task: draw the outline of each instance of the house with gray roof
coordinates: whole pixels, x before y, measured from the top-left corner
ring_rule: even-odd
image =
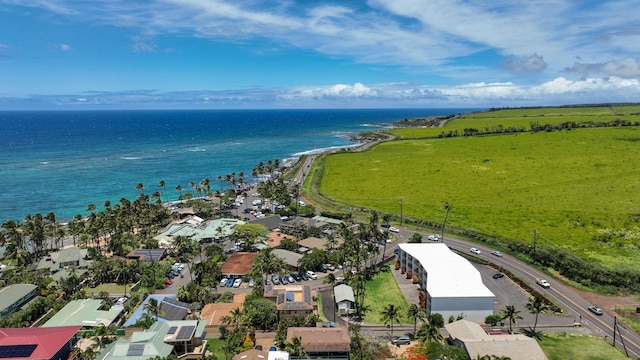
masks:
[[[36,297],[37,286],[30,284],[13,284],[0,289],[0,318],[8,316],[19,310],[33,299]]]
[[[55,252],[50,253],[49,255],[41,259],[37,265],[37,270],[48,270],[52,275],[62,271],[65,276],[58,275],[57,278],[68,277],[70,274],[70,270],[75,269],[76,271],[76,276],[81,277],[86,273],[86,269],[92,268],[93,262],[87,258],[88,250],[75,247],[71,247]]]
[[[129,338],[120,338],[106,347],[97,355],[96,360],[144,360],[156,357],[164,358],[171,354],[175,354],[180,360],[189,360],[204,359],[207,347],[206,333],[205,328],[207,322],[200,320],[183,320],[179,321],[154,322],[148,330],[133,332]]]
[[[282,259],[289,267],[291,271],[296,271],[298,267],[299,260],[303,257],[303,255],[295,252],[283,249],[273,249],[272,254]]]
[[[334,294],[335,302],[338,307],[338,314],[345,315],[349,314],[352,308],[355,301],[353,290],[349,285],[341,284],[334,287]]]

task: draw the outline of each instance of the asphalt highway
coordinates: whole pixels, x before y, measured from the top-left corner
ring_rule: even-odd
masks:
[[[493,249],[469,242],[445,236],[444,241],[451,249],[487,260],[508,270],[527,282],[533,287],[539,286],[535,283],[539,279],[548,279],[552,287],[546,289],[539,287],[538,291],[547,296],[571,316],[579,320],[580,325],[590,328],[594,333],[598,334],[611,343],[614,339],[614,315],[610,309],[604,309],[604,314],[599,316],[592,313],[586,308],[591,305],[599,306],[596,304],[591,304],[572,288],[557,281],[549,280],[547,275],[533,267],[505,253],[501,258],[491,254]],[[616,334],[616,346],[633,358],[640,358],[640,336],[618,320]],[[470,251],[471,246],[481,250],[481,254],[472,254]],[[401,231],[405,236],[409,236],[405,231]]]

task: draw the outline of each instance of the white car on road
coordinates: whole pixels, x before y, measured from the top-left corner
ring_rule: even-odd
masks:
[[[474,247],[473,246],[470,250],[472,253],[477,254],[481,254],[481,251],[478,249]]]
[[[401,231],[398,228],[394,227],[390,227],[389,230],[391,232],[397,233]]]
[[[437,234],[431,234],[426,238],[431,241],[441,241],[442,239],[441,235]]]

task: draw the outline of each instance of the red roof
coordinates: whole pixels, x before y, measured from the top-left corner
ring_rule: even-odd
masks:
[[[36,328],[0,328],[0,346],[21,345],[37,345],[30,357],[8,358],[2,360],[18,359],[22,360],[33,359],[51,359],[81,328],[81,326],[64,326],[62,327]]]

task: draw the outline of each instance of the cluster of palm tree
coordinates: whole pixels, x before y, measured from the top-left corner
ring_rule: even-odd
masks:
[[[535,314],[535,319],[533,328],[530,328],[524,331],[525,334],[532,337],[539,338],[542,336],[542,332],[536,331],[539,314],[542,313],[548,312],[550,308],[542,297],[538,296],[530,297],[525,307],[530,314]],[[512,332],[512,325],[517,324],[517,320],[522,319],[521,312],[512,305],[506,305],[501,314],[501,319],[509,321],[509,331]]]

